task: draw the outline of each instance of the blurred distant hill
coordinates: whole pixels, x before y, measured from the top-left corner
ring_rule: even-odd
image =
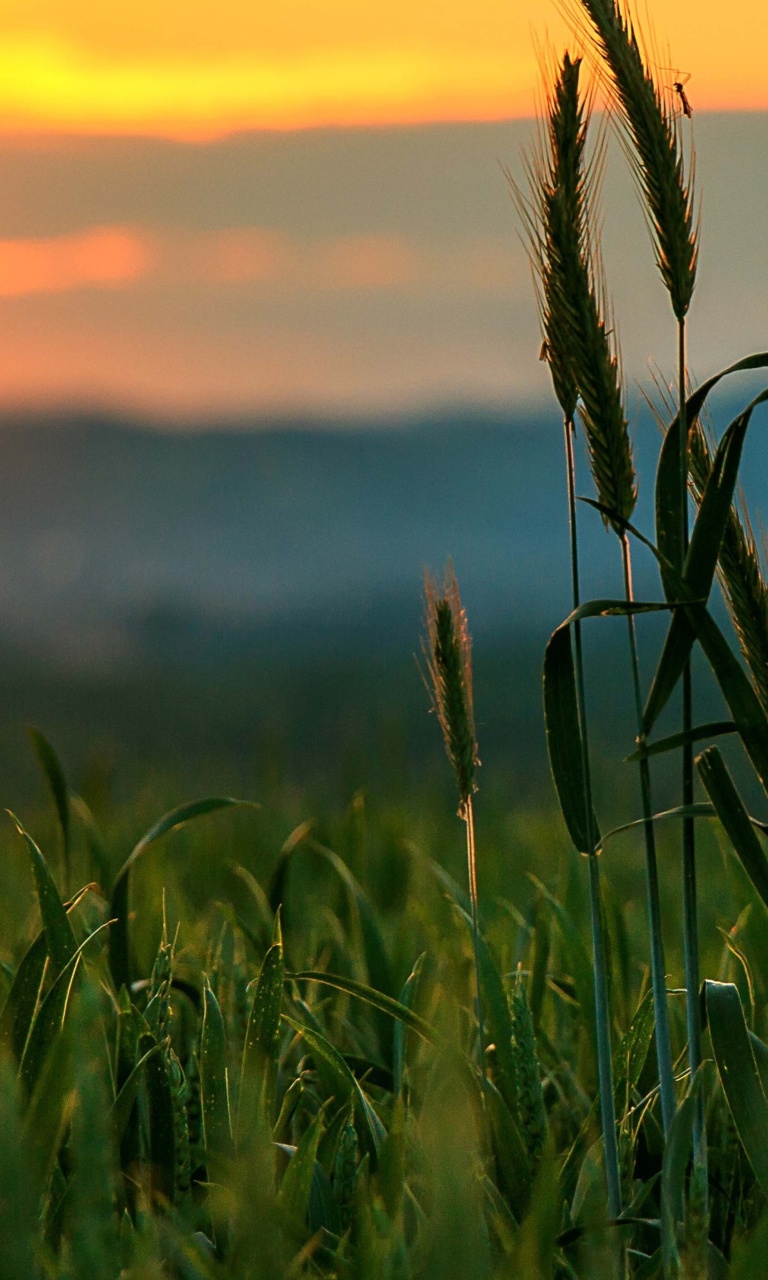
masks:
[[[478,718],[485,779],[495,776],[505,796],[548,785],[541,713],[541,663],[547,635],[570,609],[561,430],[555,412],[524,415],[477,409],[387,421],[212,423],[209,431],[186,432],[97,417],[7,418],[0,430],[0,756],[9,793],[34,782],[30,758],[20,747],[23,724],[36,722],[82,770],[112,760],[122,778],[130,768],[232,786],[261,762],[286,781],[319,778],[350,786],[373,777],[399,787],[422,776],[427,758],[436,777],[449,786],[436,730],[413,658],[420,651],[422,570],[454,559],[475,642]],[[613,733],[621,716],[628,750],[634,740],[630,714],[615,701],[625,661],[623,622],[589,624],[590,697],[603,725]],[[617,547],[594,512],[583,509],[584,596],[621,593]],[[659,432],[646,414],[635,429],[640,476],[639,524],[652,532],[652,482]],[[748,494],[759,503],[767,474],[758,423],[745,462]],[[665,622],[657,615],[642,620],[645,675]],[[657,598],[654,566],[637,556],[637,595]],[[735,412],[736,402],[721,404],[718,423]],[[582,460],[579,490],[592,492]]]
[[[555,414],[514,415],[470,409],[377,423],[259,422],[252,431],[225,425],[203,432],[164,431],[100,418],[6,419],[0,430],[0,632],[7,645],[67,665],[111,664],[157,653],[195,660],[238,652],[252,643],[306,651],[342,645],[412,643],[418,626],[423,569],[453,557],[476,633],[543,634],[568,608],[561,430]],[[592,580],[602,593],[616,566],[615,547],[596,516],[584,511],[587,588]],[[656,447],[655,427],[644,424],[641,453]]]

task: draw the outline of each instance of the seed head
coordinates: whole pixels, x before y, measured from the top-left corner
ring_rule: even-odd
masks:
[[[449,562],[442,582],[427,573],[425,577],[425,611],[426,635],[423,645],[433,705],[440,723],[447,753],[455,774],[460,798],[460,814],[464,817],[468,800],[475,791],[475,770],[478,764],[472,696],[471,642],[465,611],[462,606],[455,574]]]

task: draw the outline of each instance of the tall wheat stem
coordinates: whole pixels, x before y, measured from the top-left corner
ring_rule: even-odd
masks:
[[[588,856],[589,870],[590,915],[594,973],[594,991],[599,1092],[605,1159],[605,1167],[609,1212],[614,1219],[621,1214],[621,1191],[613,1082],[607,970],[603,926],[599,860],[595,851],[596,835],[593,826],[592,788],[586,712],[581,624],[577,621],[574,625],[574,639],[578,712],[581,725],[585,806],[590,828],[589,837],[591,851]],[[564,418],[564,429],[568,498],[573,604],[574,610],[580,606],[580,589],[573,438],[574,422]]]
[[[692,1078],[700,1064],[702,1056],[699,998],[700,975],[698,933],[695,842],[695,826],[693,817],[684,817],[683,824],[684,962],[686,985],[686,1011],[689,1069]],[[688,506],[689,454],[686,403],[687,369],[685,316],[678,320],[678,388],[679,394],[681,543],[683,555],[687,552],[689,537]],[[693,1139],[695,1164],[699,1170],[706,1170],[707,1158],[703,1100],[699,1099],[696,1106]],[[694,777],[693,744],[688,740],[682,747],[682,803],[687,808],[694,803]],[[682,690],[682,730],[688,734],[693,727],[692,680],[690,658],[683,671]]]
[[[663,1130],[666,1138],[674,1116],[676,1104],[666,983],[666,974],[661,922],[661,911],[650,770],[647,758],[640,756],[639,769],[645,843],[647,894],[651,958],[651,977],[653,996],[658,1069]],[[638,737],[642,734],[643,705],[640,678],[636,628],[634,614],[628,613],[627,622],[637,729]],[[620,537],[626,602],[632,603],[634,599],[630,543],[624,532]]]
[[[473,942],[475,977],[475,998],[479,1045],[479,1057],[482,1080],[484,1085],[486,1078],[486,1061],[485,1057],[486,1043],[480,980],[480,959],[479,918],[476,855],[473,801],[471,795],[466,798],[464,809],[464,817],[466,829],[468,876]]]

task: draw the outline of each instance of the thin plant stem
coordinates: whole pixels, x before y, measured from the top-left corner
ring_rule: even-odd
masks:
[[[585,802],[590,839],[589,870],[590,913],[594,974],[594,990],[599,1092],[605,1159],[605,1167],[609,1212],[614,1219],[621,1214],[621,1192],[613,1081],[607,971],[601,901],[600,873],[593,819],[592,789],[586,714],[581,627],[578,621],[574,625],[575,660],[578,710],[581,724]],[[575,610],[580,604],[580,591],[573,437],[575,424],[564,417],[564,424],[572,577],[573,604]]]
[[[639,760],[640,789],[644,823],[647,893],[654,1016],[663,1131],[667,1137],[675,1113],[676,1103],[666,982],[666,972],[661,924],[661,914],[658,871],[650,771],[648,758],[641,756]],[[642,735],[642,720],[643,706],[640,681],[636,627],[634,615],[628,612],[627,621],[635,709],[638,735]],[[630,544],[626,532],[620,537],[624,581],[625,597],[629,604],[634,601]]]
[[[686,1012],[689,1068],[692,1079],[701,1062],[702,1054],[699,997],[700,974],[698,932],[695,841],[695,826],[693,817],[684,817],[682,833],[684,932],[684,962],[686,985]],[[688,428],[686,408],[687,363],[686,358],[686,326],[684,317],[678,321],[678,384],[679,402],[681,545],[684,556],[687,551],[689,538],[688,511]],[[699,1170],[707,1170],[706,1138],[703,1102],[700,1098],[696,1106],[693,1134],[694,1162]],[[694,777],[693,744],[687,740],[682,748],[682,803],[686,808],[694,802]],[[690,657],[684,668],[682,680],[682,730],[689,734],[693,724],[692,674]]]
[[[484,1019],[482,1004],[480,977],[479,938],[479,919],[474,814],[472,797],[468,796],[464,804],[464,818],[466,826],[468,879],[472,927],[475,976],[475,998],[479,1045],[479,1056],[481,1075],[484,1087],[487,1077],[485,1056],[486,1046]]]

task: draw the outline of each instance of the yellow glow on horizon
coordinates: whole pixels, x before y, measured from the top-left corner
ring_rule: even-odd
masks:
[[[131,6],[104,6],[103,0],[35,0],[4,0],[0,17],[0,132],[7,134],[45,132],[143,134],[193,138],[211,137],[242,129],[292,129],[332,125],[379,125],[415,122],[495,119],[533,115],[540,78],[535,40],[578,47],[553,4],[535,0],[446,0],[420,9],[407,0],[391,0],[386,9],[360,5],[358,0],[285,0],[268,8],[238,0],[135,0]],[[768,85],[763,68],[768,19],[763,0],[744,0],[727,25],[711,0],[650,0],[651,17],[665,52],[660,61],[679,59],[692,74],[689,91],[695,109],[768,109]]]
[[[242,128],[291,129],[327,125],[379,124],[446,119],[485,119],[530,114],[534,100],[524,86],[525,63],[508,53],[469,56],[372,50],[363,56],[340,50],[270,61],[244,54],[219,60],[129,61],[115,62],[84,55],[55,43],[26,42],[0,43],[0,117],[7,131],[53,131],[168,134],[174,136],[213,136]]]

